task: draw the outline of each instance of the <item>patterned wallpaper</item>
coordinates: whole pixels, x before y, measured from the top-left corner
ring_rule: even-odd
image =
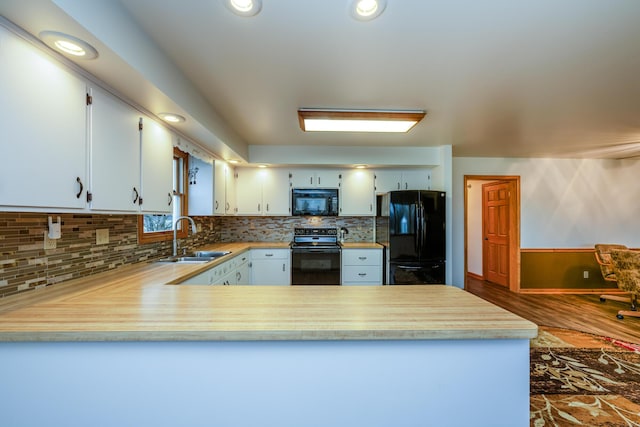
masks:
[[[62,224],[62,237],[56,241],[56,249],[44,250],[44,234],[47,229],[48,213],[26,213],[0,212],[0,297],[6,296],[51,285],[72,279],[102,272],[128,264],[147,261],[170,255],[172,250],[172,241],[140,245],[137,241],[137,215],[70,214],[53,214],[54,221],[60,216]],[[179,241],[181,247],[190,250],[210,243],[238,241],[292,241],[293,227],[346,227],[349,231],[346,241],[354,242],[373,241],[373,218],[365,217],[208,217],[193,217],[202,231]],[[96,245],[96,233],[98,229],[109,229],[109,244]]]

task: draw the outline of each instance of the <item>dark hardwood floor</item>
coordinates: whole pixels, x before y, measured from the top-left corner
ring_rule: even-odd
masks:
[[[468,277],[466,290],[488,301],[535,323],[540,326],[566,328],[619,339],[631,343],[640,343],[640,318],[626,317],[622,320],[617,320],[616,315],[618,310],[628,309],[629,305],[621,302],[612,301],[600,302],[598,295],[538,295],[513,293],[501,286]]]

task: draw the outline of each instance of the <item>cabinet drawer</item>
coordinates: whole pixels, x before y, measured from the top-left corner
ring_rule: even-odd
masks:
[[[253,249],[251,252],[251,258],[254,260],[259,260],[282,259],[288,259],[290,255],[290,250],[286,249]]]
[[[342,254],[342,264],[346,266],[347,265],[368,265],[373,266],[375,265],[380,266],[382,263],[382,251],[377,249],[365,250],[357,249],[359,250],[351,249],[343,249]]]
[[[355,283],[360,282],[365,282],[375,284],[381,284],[381,276],[382,278],[381,266],[344,266],[342,273],[343,284]]]

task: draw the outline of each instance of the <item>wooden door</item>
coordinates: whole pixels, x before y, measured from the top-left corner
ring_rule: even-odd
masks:
[[[510,238],[509,234],[510,230],[509,218],[510,206],[510,184],[505,182],[483,184],[483,273],[485,280],[507,287],[509,286],[509,270]]]

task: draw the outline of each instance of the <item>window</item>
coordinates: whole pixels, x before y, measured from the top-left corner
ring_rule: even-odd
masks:
[[[172,240],[173,236],[173,228],[174,218],[187,215],[188,211],[188,187],[187,183],[188,169],[188,154],[174,147],[173,172],[173,181],[174,185],[173,196],[173,210],[172,214],[146,214],[138,216],[138,242],[142,244],[167,240]],[[178,225],[178,237],[183,238],[187,236],[188,227],[184,227],[181,221]]]

